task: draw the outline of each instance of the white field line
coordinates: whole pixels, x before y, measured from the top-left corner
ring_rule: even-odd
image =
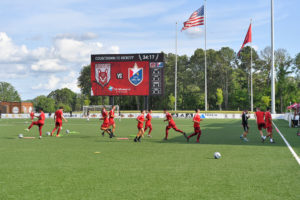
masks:
[[[292,154],[300,166],[300,159],[291,146],[285,138],[277,127],[274,122],[272,122],[275,127],[276,130],[286,144]]]

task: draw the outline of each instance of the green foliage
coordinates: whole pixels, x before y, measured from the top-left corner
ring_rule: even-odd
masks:
[[[266,108],[270,106],[271,99],[270,96],[262,96],[261,100],[262,104],[261,105],[261,109],[265,110]]]
[[[56,108],[59,108],[59,105],[63,104],[71,110],[75,110],[76,105],[77,101],[76,103],[77,96],[74,92],[67,88],[62,88],[64,89],[58,89],[54,91],[51,92],[48,96],[48,98],[52,98],[55,102],[56,106]]]
[[[9,83],[5,82],[0,82],[0,101],[15,102],[20,102],[21,100],[20,96],[13,86]]]
[[[217,100],[216,104],[219,105],[220,109],[221,111],[222,109],[222,107],[221,106],[223,102],[223,92],[221,88],[217,88],[216,94]]]
[[[42,95],[37,97],[33,100],[33,103],[36,111],[39,111],[40,108],[43,108],[44,112],[49,112],[47,113],[54,112],[55,112],[55,103],[54,99],[46,97],[47,96]]]

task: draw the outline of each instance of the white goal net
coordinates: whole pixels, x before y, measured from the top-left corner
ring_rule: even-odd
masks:
[[[88,106],[83,106],[83,117],[91,117],[91,115],[97,115],[101,114],[101,111],[104,106],[105,108],[108,112],[112,109],[113,105],[90,105]],[[119,105],[115,105],[115,117],[119,117],[120,114]]]

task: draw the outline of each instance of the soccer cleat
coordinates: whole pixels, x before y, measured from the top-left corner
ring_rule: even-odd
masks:
[[[112,138],[113,136],[113,134],[111,132],[109,135],[109,138]]]
[[[244,142],[248,142],[248,139],[246,138],[243,139]]]
[[[241,134],[240,139],[243,139],[243,135],[242,136]]]
[[[163,140],[168,140],[168,138],[164,137]]]
[[[102,135],[104,138],[104,132],[103,130]]]
[[[186,139],[187,137],[187,136],[185,132],[183,132],[183,135]]]
[[[135,142],[137,142],[137,138],[135,136],[134,141]]]
[[[186,138],[187,142],[189,142],[189,137]]]
[[[39,139],[42,139],[42,136],[39,136]]]
[[[29,132],[29,129],[27,128],[23,130]]]
[[[271,141],[270,139],[270,143],[274,143],[276,142],[272,139]]]
[[[139,142],[141,142],[141,137],[140,137],[136,140]]]
[[[196,143],[200,143],[199,139],[198,141],[197,139]]]
[[[266,137],[264,136],[261,137],[262,143],[266,142],[265,141]]]
[[[56,135],[56,137],[61,137],[61,135]]]
[[[153,138],[152,137],[152,136],[148,134],[147,137]]]

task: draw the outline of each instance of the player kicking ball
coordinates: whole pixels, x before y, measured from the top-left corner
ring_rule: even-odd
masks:
[[[248,142],[247,136],[249,129],[248,120],[250,117],[248,114],[248,110],[244,110],[246,111],[243,111],[242,116],[242,124],[244,132],[240,137],[240,139],[243,139],[243,141]]]
[[[202,132],[200,128],[200,121],[204,120],[202,118],[201,120],[200,113],[200,109],[195,109],[195,114],[193,118],[194,126],[194,133],[193,133],[187,137],[187,142],[189,142],[189,139],[194,136],[197,135],[197,143],[199,143],[199,140]]]
[[[109,129],[109,123],[108,114],[105,108],[103,106],[102,111],[102,117],[98,120],[103,120],[103,122],[101,126],[101,130],[103,131],[102,134],[103,137],[105,133],[105,132],[109,134],[110,138],[114,137],[113,136],[112,131],[111,133],[111,129]]]
[[[60,108],[55,112],[54,117],[55,126],[51,133],[51,135],[52,137],[54,133],[57,129],[57,132],[56,137],[60,137],[60,135],[59,134],[62,128],[62,121],[63,119],[66,123],[68,121],[64,118],[63,113],[63,109],[65,109],[61,106],[62,107],[58,107]]]
[[[149,131],[147,136],[149,137],[153,137],[151,135],[152,127],[151,120],[152,118],[151,113],[152,115],[152,111],[153,110],[149,109],[147,114],[146,117],[146,122],[144,132],[146,132],[146,131],[149,127]]]
[[[258,106],[256,109],[255,118],[256,116],[256,118],[258,129],[261,136],[262,143],[263,142],[264,142],[266,138],[267,137],[263,135],[262,129],[265,128],[265,122],[264,118],[265,114],[263,111],[262,112]]]
[[[144,118],[145,110],[141,110],[141,113],[136,119],[138,122],[137,126],[138,130],[137,136],[134,138],[134,142],[140,142],[140,140],[144,133],[144,128],[143,130],[144,124]]]
[[[42,108],[40,108],[40,115],[35,117],[39,118],[38,119],[37,121],[33,121],[30,126],[26,129],[24,130],[26,131],[30,132],[28,131],[33,127],[31,126],[35,125],[39,127],[39,139],[43,138],[42,137],[42,130],[44,123],[45,119],[45,115]]]
[[[112,127],[112,131],[111,132],[113,136],[114,138],[115,136],[114,134],[116,126],[115,123],[114,119],[115,117],[114,110],[115,112],[115,106],[113,106],[109,113],[109,127],[113,126]]]
[[[273,139],[272,128],[272,116],[270,112],[270,108],[268,107],[267,106],[267,111],[265,113],[265,122],[266,126],[267,134],[266,138],[270,137],[270,143],[275,143]]]
[[[172,116],[170,113],[169,114],[165,108],[164,111],[163,111],[166,116],[166,119],[163,121],[168,121],[169,123],[166,127],[166,134],[164,140],[167,140],[168,139],[169,129],[173,128],[176,132],[179,132],[183,134],[185,138],[187,138],[186,133],[185,133],[181,130],[177,128]]]

